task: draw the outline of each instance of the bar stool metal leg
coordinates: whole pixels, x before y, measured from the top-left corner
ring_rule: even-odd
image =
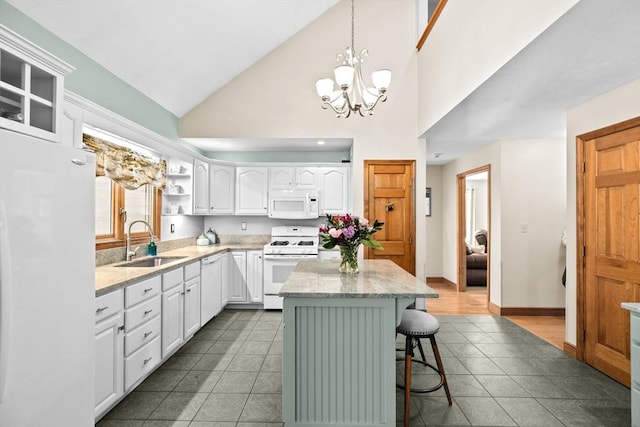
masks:
[[[411,383],[411,369],[413,353],[412,337],[407,336],[405,346],[405,377],[404,410],[404,427],[409,427],[410,417],[410,405]]]
[[[452,398],[449,389],[444,369],[438,347],[435,338],[432,334],[429,338],[431,343],[432,348],[438,369],[441,375],[443,384],[448,401],[449,406],[453,405],[452,404]]]

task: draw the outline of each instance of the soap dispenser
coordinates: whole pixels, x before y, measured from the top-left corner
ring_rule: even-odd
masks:
[[[147,255],[150,256],[156,256],[157,254],[157,247],[152,238],[151,240],[147,246]]]

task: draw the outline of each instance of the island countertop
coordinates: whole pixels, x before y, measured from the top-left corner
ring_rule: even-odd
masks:
[[[438,293],[417,278],[389,260],[365,260],[359,264],[359,274],[345,274],[338,271],[340,260],[323,260],[311,259],[300,261],[281,289],[279,295],[286,298],[410,298],[431,298],[438,297]]]

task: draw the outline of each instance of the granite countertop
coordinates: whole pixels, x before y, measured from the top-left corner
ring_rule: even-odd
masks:
[[[621,306],[624,309],[626,309],[632,312],[640,314],[640,303],[624,302],[626,303],[622,303]]]
[[[387,260],[364,260],[359,266],[360,270],[359,274],[342,274],[338,271],[340,260],[326,260],[322,261],[313,259],[300,261],[281,289],[279,295],[283,297],[352,298],[431,298],[438,297],[438,293],[421,281],[391,261]]]
[[[186,257],[162,265],[157,267],[116,267],[119,265],[125,263],[124,261],[112,264],[96,267],[95,274],[95,282],[96,296],[99,296],[140,280],[162,273],[215,254],[235,250],[262,250],[265,244],[249,243],[242,244],[220,244],[204,246],[189,246],[164,252],[158,254],[158,256],[182,256]],[[132,261],[143,259],[145,257],[137,257]]]

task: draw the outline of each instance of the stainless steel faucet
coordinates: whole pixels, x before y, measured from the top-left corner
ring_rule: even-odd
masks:
[[[129,261],[135,256],[137,251],[141,247],[139,246],[132,250],[131,247],[131,229],[134,224],[139,223],[143,223],[148,227],[150,235],[150,241],[152,241],[154,233],[152,228],[150,224],[143,220],[135,220],[129,224],[126,241],[126,260]]]

